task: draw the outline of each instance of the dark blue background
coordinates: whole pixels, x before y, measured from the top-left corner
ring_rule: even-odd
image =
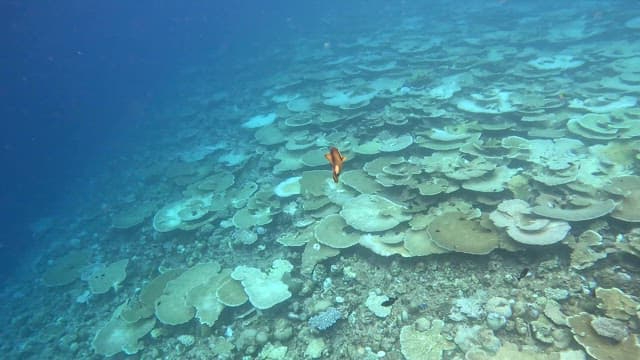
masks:
[[[171,98],[177,73],[186,64],[203,64],[216,53],[219,62],[230,62],[252,54],[253,49],[277,43],[292,37],[329,30],[330,25],[321,17],[367,8],[359,1],[350,1],[345,6],[323,1],[96,1],[87,2],[82,0],[25,2],[15,0],[2,2],[0,10],[0,43],[2,47],[0,73],[0,202],[1,206],[0,273],[5,274],[25,261],[24,255],[33,243],[28,224],[41,216],[64,211],[66,201],[76,186],[100,169],[107,160],[127,152],[129,141],[149,126],[159,126],[151,116],[154,108]]]

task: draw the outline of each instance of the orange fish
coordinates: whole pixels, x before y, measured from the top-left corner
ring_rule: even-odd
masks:
[[[342,170],[343,163],[348,159],[342,155],[338,149],[334,147],[330,147],[329,152],[325,154],[325,158],[328,160],[332,167],[332,171],[333,177],[334,182],[338,183],[338,179],[340,174]]]

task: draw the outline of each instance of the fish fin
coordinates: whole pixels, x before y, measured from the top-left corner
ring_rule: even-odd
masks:
[[[341,159],[343,162],[347,160],[347,157],[345,156],[341,156]]]
[[[332,153],[327,153],[323,156],[331,163],[332,163],[331,154]]]

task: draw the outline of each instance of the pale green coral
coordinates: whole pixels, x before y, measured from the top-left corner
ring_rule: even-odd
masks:
[[[292,294],[289,290],[287,285],[281,280],[285,273],[289,273],[294,267],[286,260],[277,259],[273,262],[271,270],[267,274],[256,268],[245,266],[237,266],[231,274],[232,278],[241,282],[247,295],[252,305],[259,309],[267,309],[290,298]]]
[[[345,220],[347,224],[358,230],[366,232],[374,232],[388,230],[403,222],[410,220],[411,216],[404,214],[405,207],[381,196],[368,194],[362,194],[345,203],[340,214]]]
[[[126,268],[129,261],[127,258],[113,263],[103,268],[93,272],[88,279],[89,286],[93,294],[102,294],[107,292],[112,288],[117,289],[119,285],[126,277]]]
[[[189,302],[188,295],[191,290],[200,285],[205,283],[211,278],[212,274],[217,274],[220,270],[220,264],[213,262],[196,265],[182,273],[182,274],[174,279],[167,282],[162,294],[156,301],[155,308],[156,317],[164,324],[175,325],[186,323],[194,317],[196,311],[193,305]]]
[[[50,287],[61,286],[69,284],[80,278],[81,271],[88,263],[89,251],[71,251],[66,255],[56,260],[53,265],[43,274],[43,280],[45,285]]]
[[[108,356],[112,356],[120,352],[128,354],[135,354],[144,347],[138,340],[151,331],[155,325],[155,318],[142,319],[132,323],[123,320],[120,316],[124,304],[116,309],[110,321],[102,328],[96,334],[92,342],[92,347],[97,354]]]

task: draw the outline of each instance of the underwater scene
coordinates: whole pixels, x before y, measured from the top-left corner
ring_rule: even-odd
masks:
[[[636,1],[455,1],[273,2],[280,10],[269,13],[269,2],[259,2],[260,12],[243,0],[207,15],[208,22],[222,21],[215,39],[235,39],[225,46],[199,43],[199,55],[174,64],[163,81],[130,80],[133,87],[153,87],[158,96],[136,111],[135,127],[121,119],[117,127],[128,143],[96,158],[86,155],[90,168],[63,172],[77,188],[55,184],[41,187],[64,200],[29,219],[27,226],[33,246],[11,259],[18,265],[2,279],[0,356],[4,359],[182,359],[543,360],[640,360],[640,4]],[[110,139],[87,135],[81,153]],[[153,45],[163,50],[162,38]]]

